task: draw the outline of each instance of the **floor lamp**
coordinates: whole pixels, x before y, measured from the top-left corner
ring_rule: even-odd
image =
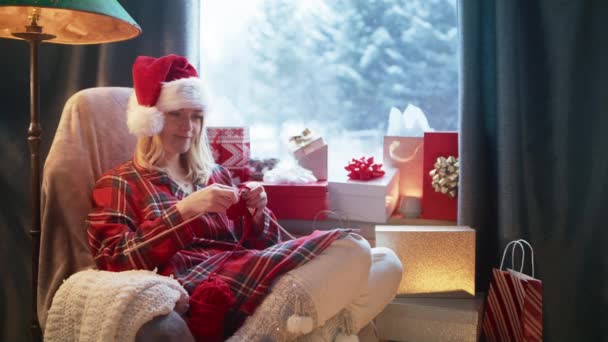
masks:
[[[75,45],[107,43],[135,38],[142,30],[116,0],[0,0],[0,37],[25,40],[29,44],[30,84],[30,123],[28,131],[28,144],[30,152],[32,207],[32,226],[30,233],[32,240],[32,307],[33,315],[30,329],[34,341],[40,341],[42,336],[37,315],[37,295],[41,216],[40,209],[41,177],[39,149],[42,131],[39,119],[39,103],[38,48],[41,42]]]

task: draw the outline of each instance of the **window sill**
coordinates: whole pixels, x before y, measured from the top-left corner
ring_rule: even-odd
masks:
[[[397,225],[420,226],[456,226],[456,221],[435,220],[423,219],[409,219],[399,215],[394,215],[384,223],[375,223],[355,221],[345,221],[329,217],[328,219],[315,221],[307,220],[296,220],[280,219],[279,224],[291,233],[298,237],[307,235],[311,233],[315,230],[328,230],[338,228],[349,228],[360,229],[359,234],[368,240],[374,247],[375,237],[375,226],[380,224],[385,225]]]

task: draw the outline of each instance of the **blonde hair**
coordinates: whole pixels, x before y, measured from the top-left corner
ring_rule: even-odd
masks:
[[[203,119],[200,135],[194,137],[192,145],[188,151],[180,155],[180,162],[187,172],[186,177],[193,182],[198,180],[203,183],[207,182],[215,164],[209,144]],[[138,164],[146,168],[156,170],[161,170],[160,163],[165,159],[165,151],[159,135],[152,136],[143,136],[138,138],[135,153],[135,159]]]

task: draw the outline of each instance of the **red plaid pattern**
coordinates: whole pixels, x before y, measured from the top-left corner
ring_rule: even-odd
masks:
[[[212,271],[228,283],[236,298],[236,303],[232,311],[234,315],[228,325],[238,327],[247,315],[251,314],[267,293],[272,282],[281,275],[307,262],[320,253],[342,234],[343,230],[315,232],[309,236],[287,242],[277,226],[266,219],[263,226],[255,227],[242,243],[246,247],[231,254],[241,237],[242,224],[230,221],[224,213],[210,213],[168,233],[165,232],[185,221],[174,205],[186,196],[179,186],[170,179],[166,173],[142,168],[131,160],[100,177],[93,192],[94,209],[87,217],[88,242],[99,269],[115,271],[158,268],[160,275],[174,275],[190,294]],[[230,176],[226,169],[218,166],[213,171],[207,184],[218,183],[231,185]],[[205,184],[198,183],[195,190],[205,188]],[[230,255],[229,259],[223,263],[224,258]],[[269,209],[264,210],[271,216]]]

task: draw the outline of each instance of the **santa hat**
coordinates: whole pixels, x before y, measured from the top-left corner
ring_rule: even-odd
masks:
[[[127,111],[127,124],[130,132],[138,136],[152,136],[161,132],[164,124],[164,113],[170,111],[186,108],[198,108],[204,111],[210,105],[208,90],[204,83],[199,77],[196,70],[185,57],[176,55],[168,55],[160,58],[140,56],[136,59],[132,70],[134,86],[134,92],[130,99]]]

